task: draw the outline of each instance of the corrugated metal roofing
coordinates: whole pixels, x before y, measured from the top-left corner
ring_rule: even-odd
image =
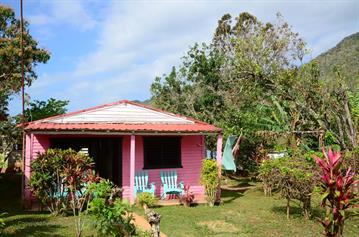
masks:
[[[171,113],[133,102],[124,100],[113,103],[99,106],[79,111],[66,114],[35,121],[26,124],[25,129],[26,130],[59,131],[105,131],[128,132],[186,132],[190,133],[203,132],[216,133],[221,131],[221,129],[214,126],[194,119]]]

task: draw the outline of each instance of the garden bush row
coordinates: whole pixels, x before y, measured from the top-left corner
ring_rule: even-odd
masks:
[[[287,200],[287,217],[289,220],[290,205],[290,201],[294,199],[298,200],[302,203],[303,211],[303,215],[309,219],[311,212],[311,199],[312,195],[316,190],[321,193],[321,205],[326,208],[326,216],[320,221],[324,227],[324,235],[333,237],[338,236],[342,236],[345,220],[359,213],[355,209],[358,205],[358,200],[357,195],[359,191],[355,189],[356,179],[356,172],[357,170],[355,152],[347,152],[343,154],[337,151],[332,151],[330,148],[327,152],[323,150],[323,153],[311,152],[304,154],[298,152],[290,152],[287,156],[276,159],[267,159],[262,161],[259,170],[259,177],[262,181],[265,195],[270,196],[273,191],[280,193],[281,196]]]
[[[121,199],[121,189],[117,187],[110,181],[101,178],[95,175],[94,168],[94,164],[89,156],[70,149],[66,150],[52,149],[48,149],[45,153],[39,154],[37,159],[33,161],[31,165],[32,171],[30,182],[31,189],[42,205],[46,206],[53,215],[72,212],[75,217],[76,233],[78,237],[82,236],[82,232],[87,218],[84,217],[89,214],[92,224],[100,236],[150,236],[146,232],[137,231],[133,223],[133,216],[129,203]]]

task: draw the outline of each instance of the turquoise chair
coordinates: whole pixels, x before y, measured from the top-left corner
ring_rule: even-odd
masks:
[[[169,194],[174,194],[183,195],[184,193],[184,183],[182,182],[177,183],[178,178],[177,173],[176,171],[161,171],[160,174],[163,190],[163,191],[160,198],[165,199],[166,195]]]
[[[135,173],[134,193],[134,197],[136,197],[138,193],[141,193],[146,192],[151,193],[154,197],[155,193],[155,183],[151,182],[153,183],[148,184],[148,172],[146,171],[138,171],[136,172]]]

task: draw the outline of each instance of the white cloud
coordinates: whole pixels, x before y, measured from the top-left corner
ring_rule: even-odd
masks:
[[[58,0],[56,1],[46,1],[38,3],[40,8],[44,6],[47,10],[47,13],[42,12],[35,14],[33,14],[28,17],[31,24],[37,26],[49,26],[53,25],[58,26],[62,26],[67,24],[76,27],[77,29],[85,31],[93,28],[96,24],[96,22],[89,14],[84,1],[72,1],[64,0],[60,1]]]

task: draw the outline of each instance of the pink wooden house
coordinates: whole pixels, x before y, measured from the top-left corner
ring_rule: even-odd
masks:
[[[31,122],[25,126],[26,136],[25,173],[24,199],[29,206],[33,199],[27,184],[31,174],[30,164],[32,160],[36,159],[37,155],[49,148],[72,148],[79,151],[87,152],[94,159],[96,172],[102,177],[112,180],[116,184],[123,188],[123,197],[134,203],[134,177],[136,171],[147,170],[150,183],[155,181],[156,189],[156,196],[162,193],[160,174],[160,170],[177,170],[178,180],[191,187],[191,191],[200,199],[204,197],[204,188],[199,184],[201,163],[205,156],[205,135],[217,135],[217,161],[221,164],[221,154],[222,140],[221,129],[206,123],[186,117],[170,113],[125,100],[113,103]]]

